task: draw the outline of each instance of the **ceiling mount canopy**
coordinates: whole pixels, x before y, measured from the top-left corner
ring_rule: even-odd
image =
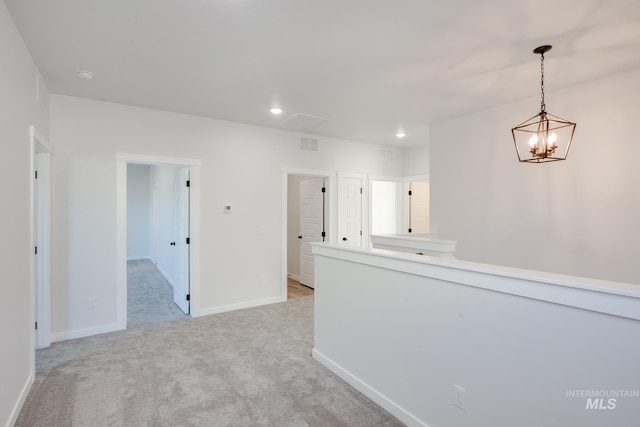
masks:
[[[541,55],[541,107],[539,113],[512,129],[512,133],[518,156],[520,162],[537,163],[542,163],[562,160],[566,159],[575,130],[576,124],[546,112],[544,93],[544,54],[551,50],[552,46],[544,45],[534,49],[532,53]]]

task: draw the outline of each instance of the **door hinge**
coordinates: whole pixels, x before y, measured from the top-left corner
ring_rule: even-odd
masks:
[[[190,301],[190,294],[187,294],[186,297],[186,301]]]
[[[412,195],[412,191],[410,189],[408,192],[409,197],[410,196]]]
[[[412,231],[412,230],[410,227],[408,230],[408,233],[411,233]]]
[[[188,236],[186,239],[186,244],[190,244],[190,239]]]
[[[34,175],[35,179],[38,179],[38,173],[36,169],[34,172]]]
[[[38,325],[36,320],[35,325],[35,330],[39,329],[38,328]]]
[[[326,188],[324,187],[322,187],[321,192],[324,193],[326,192]]]
[[[321,237],[325,238],[323,237],[326,237],[326,232],[324,231],[322,231],[321,236]]]
[[[186,183],[186,187],[190,187],[190,180],[187,180]]]
[[[360,236],[364,235],[363,234],[361,229],[360,232]]]
[[[363,194],[363,189],[361,186],[360,190],[360,194]]]
[[[39,254],[38,253],[37,246],[35,246],[35,255]]]

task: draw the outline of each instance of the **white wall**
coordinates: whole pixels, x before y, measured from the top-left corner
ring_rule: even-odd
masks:
[[[564,90],[546,89],[548,112],[578,123],[573,144],[566,161],[539,165],[518,163],[510,129],[540,109],[538,97],[431,125],[430,166],[432,230],[445,239],[458,240],[456,257],[461,259],[640,284],[640,271],[637,267],[638,239],[640,235],[640,175],[637,119],[640,113],[640,69]]]
[[[127,170],[127,259],[131,260],[148,259],[152,259],[152,190],[150,180],[150,165],[143,165],[129,164]]]
[[[2,273],[0,307],[0,340],[3,344],[0,353],[0,426],[12,424],[33,380],[34,370],[34,323],[35,319],[34,289],[32,281],[32,267],[34,246],[31,240],[30,201],[31,181],[29,125],[34,125],[43,137],[48,138],[48,92],[44,82],[40,77],[30,55],[11,18],[4,2],[0,2],[0,57],[2,61],[0,68],[0,136],[2,151],[0,158],[0,198],[2,205],[0,212],[0,233],[3,243],[0,247],[0,269]],[[37,97],[37,81],[39,81],[39,101]]]
[[[51,138],[58,150],[54,159],[52,240],[54,249],[52,332],[61,338],[71,331],[76,335],[87,334],[116,323],[116,231],[116,152],[197,159],[201,160],[201,232],[200,238],[202,282],[198,301],[201,311],[210,312],[244,304],[255,304],[281,296],[281,279],[287,273],[282,271],[282,168],[337,171],[402,176],[403,152],[394,148],[393,160],[384,159],[379,146],[321,137],[319,152],[299,151],[298,133],[63,96],[51,95]],[[97,309],[88,310],[87,298],[96,298]],[[231,203],[234,211],[224,215],[222,207],[224,203]]]
[[[430,152],[429,144],[417,146],[404,149],[404,167],[402,176],[407,177],[423,176],[429,174]]]
[[[640,416],[640,397],[617,397],[615,409],[586,409],[587,397],[567,397],[567,391],[577,390],[610,392],[614,390],[639,391],[640,372],[637,367],[640,354],[640,294],[631,290],[633,286],[546,274],[537,275],[527,271],[405,254],[380,256],[335,245],[315,247],[316,269],[314,357],[355,387],[380,404],[409,426],[450,427],[507,426],[530,427],[591,427],[636,425]],[[465,389],[464,411],[455,406],[454,384]]]

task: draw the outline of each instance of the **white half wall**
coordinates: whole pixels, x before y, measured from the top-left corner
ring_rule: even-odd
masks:
[[[150,178],[151,165],[144,165],[128,164],[127,173],[127,260],[152,259],[152,190]]]
[[[403,150],[388,147],[394,153],[391,160],[382,156],[380,146],[319,137],[319,152],[300,151],[298,133],[58,95],[51,95],[51,139],[57,149],[52,168],[53,234],[54,268],[52,272],[52,334],[62,337],[73,331],[84,331],[116,324],[116,152],[195,159],[201,160],[201,224],[199,238],[201,250],[199,312],[203,314],[279,300],[282,296],[282,279],[285,275],[282,258],[283,212],[282,169],[343,171],[353,173],[401,176],[403,167]],[[96,298],[96,309],[90,311],[87,298]],[[231,204],[232,212],[223,212],[223,204]]]
[[[31,162],[33,149],[30,142],[30,125],[34,127],[45,139],[49,139],[49,95],[45,83],[41,77],[10,15],[4,2],[0,2],[0,56],[2,63],[0,67],[0,136],[2,152],[0,159],[0,198],[2,205],[0,212],[0,233],[3,243],[0,247],[0,269],[2,276],[0,287],[3,296],[0,300],[0,339],[2,346],[0,353],[0,426],[11,426],[15,421],[34,379],[35,332],[34,325],[35,320],[34,231],[32,216],[33,173]]]
[[[411,427],[449,427],[507,426],[530,427],[575,427],[634,426],[640,416],[640,372],[637,368],[640,349],[640,292],[635,285],[557,275],[455,260],[386,251],[367,251],[339,245],[314,245],[316,268],[314,358]],[[456,406],[455,385],[463,388],[462,409]],[[629,394],[611,395],[620,390]],[[603,400],[594,401],[604,392]]]
[[[546,89],[546,103],[548,112],[578,123],[568,160],[545,164],[518,163],[510,129],[539,110],[539,101],[537,97],[431,125],[430,143],[431,218],[433,230],[440,238],[458,240],[456,255],[459,259],[631,283],[640,284],[640,271],[637,267],[638,241],[640,234],[640,173],[637,117],[640,113],[640,69],[563,90]]]

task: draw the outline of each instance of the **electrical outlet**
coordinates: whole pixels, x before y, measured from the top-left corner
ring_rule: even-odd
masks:
[[[466,390],[463,388],[459,386],[454,384],[453,389],[454,387],[454,405],[462,410],[465,410],[465,396]]]
[[[89,298],[88,301],[88,308],[91,310],[95,310],[96,308],[96,299],[94,298]]]

